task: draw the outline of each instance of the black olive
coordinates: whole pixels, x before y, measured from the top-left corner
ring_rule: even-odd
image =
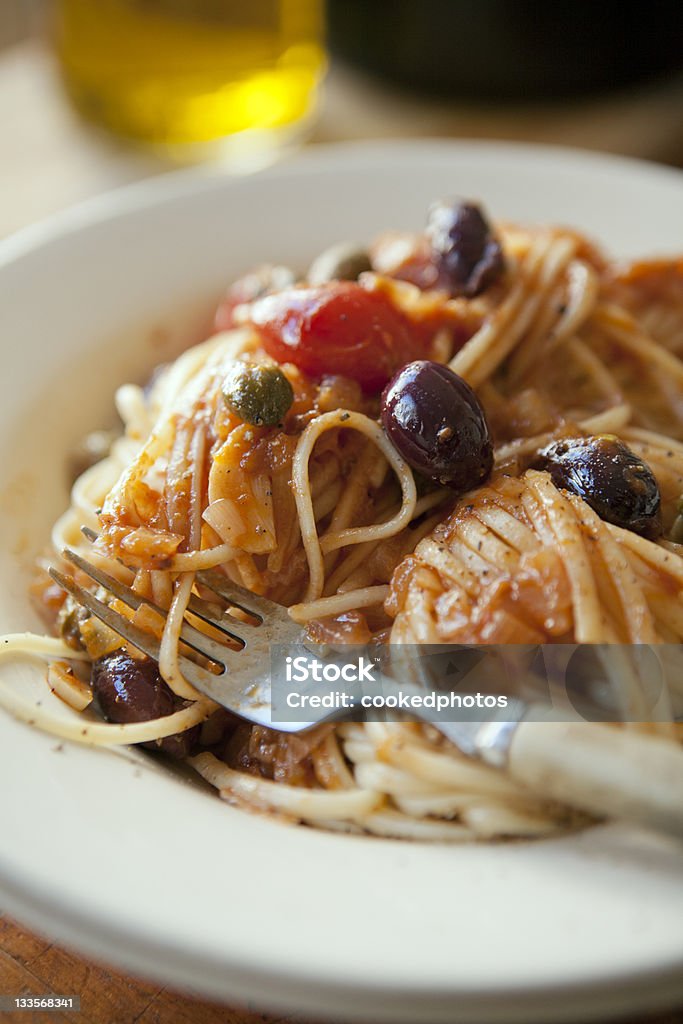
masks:
[[[581,497],[603,520],[651,539],[661,535],[661,499],[658,485],[652,470],[626,445],[613,435],[594,436],[563,439],[548,446],[540,452],[536,465],[548,471],[555,485]]]
[[[395,447],[412,467],[432,480],[449,486],[461,493],[478,485],[489,476],[493,463],[493,449],[484,412],[475,394],[466,382],[446,366],[431,361],[416,361],[405,366],[395,375],[384,390],[382,398],[382,421],[384,428]]]
[[[227,406],[246,423],[257,426],[274,426],[281,424],[294,399],[292,386],[279,367],[273,365],[255,364],[236,362],[227,373],[222,389],[223,398]]]
[[[505,263],[501,246],[479,206],[471,203],[463,202],[454,204],[438,203],[430,209],[426,231],[440,275],[444,278],[452,294],[472,297],[481,293],[504,273]]]
[[[134,659],[125,650],[119,650],[95,661],[92,666],[91,681],[97,705],[104,720],[118,724],[126,724],[147,721],[169,715],[183,708],[186,704],[173,693],[161,677],[156,662],[149,658]],[[198,740],[200,727],[196,726],[189,730],[143,745],[155,749],[160,749],[168,755],[178,758],[189,756]]]

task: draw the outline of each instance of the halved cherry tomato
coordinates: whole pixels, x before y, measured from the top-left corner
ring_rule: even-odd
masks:
[[[249,321],[259,334],[266,352],[279,362],[291,362],[313,378],[335,373],[356,380],[366,392],[380,391],[397,369],[425,353],[425,343],[404,315],[396,309],[387,296],[378,291],[369,291],[356,282],[332,282],[318,287],[291,288],[258,300],[250,308]]]

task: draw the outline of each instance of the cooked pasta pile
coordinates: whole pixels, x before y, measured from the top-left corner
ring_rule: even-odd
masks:
[[[2,681],[0,704],[59,735],[99,744],[146,742],[195,730],[189,761],[229,801],[311,824],[416,839],[454,840],[549,834],[577,820],[567,807],[547,805],[501,773],[464,757],[432,728],[408,722],[325,725],[295,737],[231,719],[184,680],[178,659],[179,634],[198,570],[217,567],[235,582],[290,607],[290,614],[318,640],[405,643],[679,643],[683,637],[683,530],[679,530],[683,485],[683,265],[673,260],[617,267],[573,230],[498,227],[506,270],[476,295],[450,294],[434,276],[424,236],[383,236],[372,246],[361,286],[397,311],[421,338],[422,358],[448,365],[474,389],[486,413],[495,448],[491,477],[464,495],[415,474],[381,425],[379,392],[341,373],[315,373],[280,359],[293,398],[282,425],[246,423],[225,400],[223,384],[234,362],[273,363],[248,301],[230,310],[228,328],[186,352],[146,389],[127,384],[118,391],[117,404],[126,429],[109,454],[75,481],[70,508],[54,527],[52,546],[83,548],[89,558],[167,611],[165,625],[145,608],[127,615],[162,638],[158,670],[176,703],[150,721],[103,722],[92,715],[93,688],[78,665],[101,662],[122,648],[121,638],[45,584],[40,589],[42,604],[54,611],[61,640],[16,639],[6,648],[42,654],[51,661],[49,682],[60,697],[88,717],[88,726],[34,705]],[[661,497],[661,529],[653,539],[603,519],[581,495],[561,487],[538,459],[555,441],[613,434],[653,471]],[[646,725],[666,742],[683,737],[675,722]],[[624,718],[637,712],[638,693],[624,695]],[[99,534],[93,545],[83,539],[83,525]]]

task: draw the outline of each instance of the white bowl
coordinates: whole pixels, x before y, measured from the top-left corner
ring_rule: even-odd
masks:
[[[0,906],[29,924],[89,954],[169,983],[271,1009],[395,1021],[560,1021],[663,1006],[683,996],[683,851],[674,843],[616,825],[535,843],[445,846],[342,836],[284,825],[230,808],[209,793],[145,762],[58,742],[0,713]],[[368,239],[383,228],[418,227],[431,199],[455,193],[481,198],[494,217],[577,225],[625,257],[683,249],[683,175],[637,162],[567,151],[497,144],[421,143],[324,148],[254,177],[236,180],[184,174],[135,187],[81,206],[0,246],[3,369],[0,379],[0,572],[0,633],[37,625],[26,596],[28,570],[67,498],[63,476],[65,450],[82,432],[109,419],[115,385],[150,368],[206,320],[214,297],[231,278],[258,261],[283,261],[301,267],[325,245],[342,238]],[[0,665],[1,685],[39,686],[42,666]]]

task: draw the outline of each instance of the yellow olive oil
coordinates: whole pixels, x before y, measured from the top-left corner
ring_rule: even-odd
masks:
[[[269,140],[288,139],[309,117],[315,105],[316,88],[326,65],[322,37],[322,0],[57,0],[58,47],[66,84],[78,108],[89,118],[119,134],[163,148],[204,148],[204,144],[243,136]]]

